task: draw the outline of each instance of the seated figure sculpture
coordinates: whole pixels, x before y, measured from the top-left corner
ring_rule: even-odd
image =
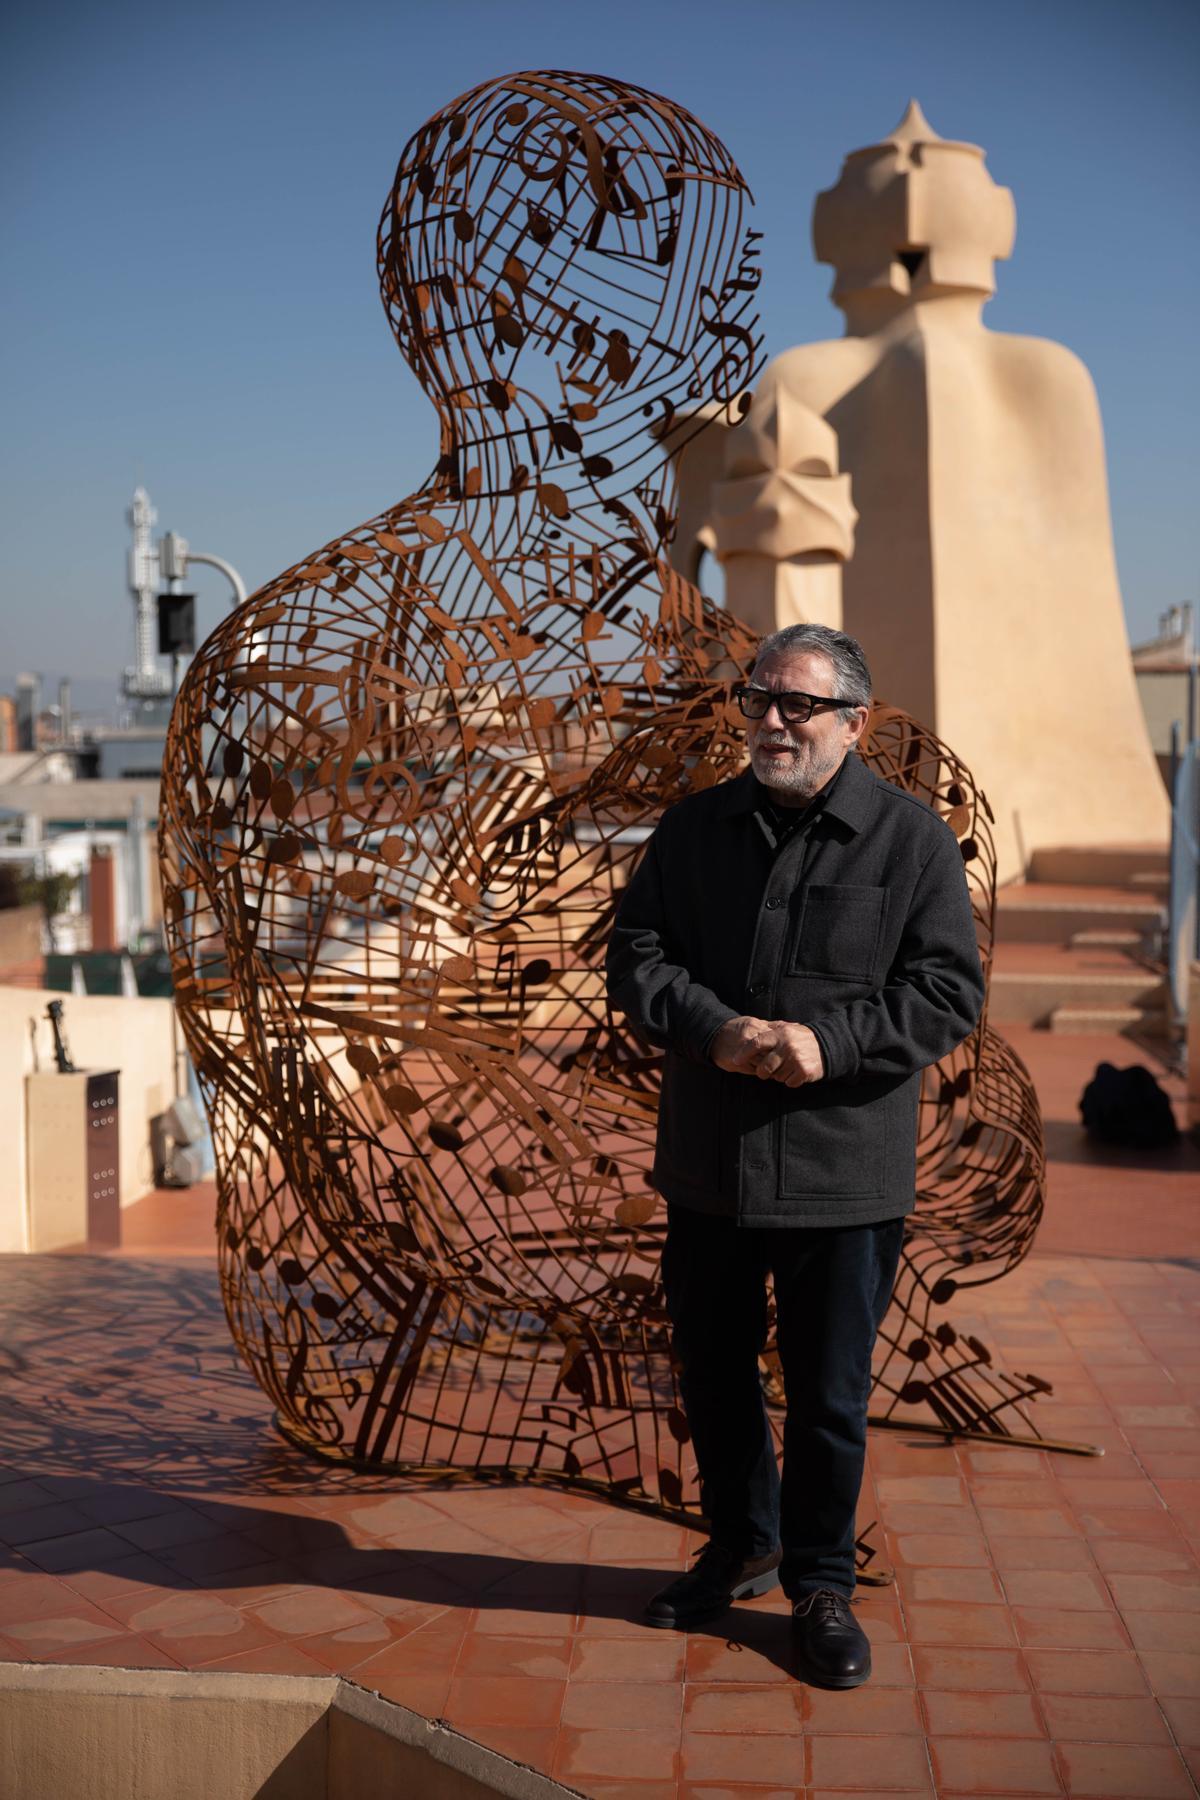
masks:
[[[362,1465],[539,1474],[675,1509],[696,1506],[657,1279],[656,1197],[648,1191],[658,1062],[606,1008],[601,964],[615,898],[654,820],[673,797],[733,773],[744,754],[722,677],[752,661],[754,634],[668,567],[672,471],[661,445],[678,413],[737,422],[757,368],[755,234],[744,231],[749,192],[723,145],[679,107],[626,82],[543,71],[485,83],[430,118],[406,146],[379,230],[380,280],[396,339],[438,412],[441,454],[423,490],[308,556],[229,615],[190,666],[171,722],[161,834],[164,900],[181,1016],[209,1109],[217,1152],[222,1290],[235,1341],[288,1436],[311,1451]],[[1019,1069],[982,1030],[927,1082],[928,1226],[907,1257],[881,1381],[892,1402],[925,1398],[961,1424],[1021,1402],[1031,1385],[989,1373],[993,1404],[964,1401],[964,1373],[984,1364],[928,1321],[958,1271],[989,1279],[1025,1253],[1041,1201],[1036,1127]],[[905,716],[878,709],[868,759],[951,815],[965,845],[985,931],[992,907],[988,823],[965,769]]]

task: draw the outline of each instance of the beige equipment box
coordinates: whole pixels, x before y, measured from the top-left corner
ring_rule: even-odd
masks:
[[[87,1244],[110,1246],[120,1242],[119,1192],[118,1071],[42,1072],[26,1075],[27,1191],[30,1251],[40,1252]]]

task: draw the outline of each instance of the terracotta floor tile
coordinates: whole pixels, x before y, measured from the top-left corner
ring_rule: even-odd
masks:
[[[872,1665],[871,1688],[876,1691],[885,1688],[900,1688],[911,1689],[916,1685],[912,1665],[912,1652],[907,1644],[883,1644],[872,1645]]]
[[[1145,1480],[1145,1469],[1131,1448],[1126,1452],[1110,1451],[1098,1458],[1073,1456],[1069,1459],[1054,1457],[1049,1470],[1062,1485],[1088,1487],[1095,1483],[1101,1484],[1115,1480]]]
[[[716,1642],[708,1639],[687,1639],[678,1633],[644,1631],[639,1639],[616,1639],[581,1636],[575,1639],[570,1671],[572,1680],[597,1681],[617,1680],[676,1681],[682,1679],[685,1656],[690,1657],[692,1644]],[[756,1674],[748,1679],[760,1679]]]
[[[75,1644],[47,1655],[38,1654],[37,1660],[50,1663],[136,1669],[178,1669],[181,1665],[159,1647],[136,1635],[121,1635],[88,1644]]]
[[[485,1723],[477,1726],[470,1735],[477,1741],[513,1761],[544,1773],[550,1771],[559,1735],[554,1729],[511,1726],[500,1723]]]
[[[1021,1536],[1033,1538],[1066,1538],[1076,1536],[1078,1529],[1076,1522],[1066,1510],[1060,1507],[1012,1507],[980,1506],[979,1517],[986,1537]]]
[[[675,1777],[678,1752],[674,1735],[664,1739],[651,1732],[565,1727],[559,1732],[552,1773],[560,1780],[575,1786],[592,1776],[660,1780]],[[743,1767],[750,1760],[743,1746]]]
[[[252,1617],[229,1608],[222,1608],[207,1615],[159,1628],[144,1628],[142,1634],[151,1642],[158,1645],[187,1667],[200,1667],[212,1661],[279,1641],[276,1636]]]
[[[948,1603],[914,1602],[905,1610],[909,1637],[913,1644],[938,1644],[962,1646],[1002,1646],[1016,1642],[1008,1608]]]
[[[811,1735],[833,1734],[850,1735],[874,1734],[903,1735],[922,1734],[924,1729],[914,1689],[880,1687],[873,1673],[869,1683],[858,1689],[842,1692],[806,1686],[798,1689],[804,1730]]]
[[[577,1617],[573,1611],[558,1612],[516,1607],[494,1609],[489,1606],[479,1608],[472,1630],[481,1635],[562,1637],[571,1634]],[[640,1631],[646,1628],[630,1623],[630,1631]]]
[[[352,1676],[354,1683],[429,1719],[437,1719],[443,1716],[450,1683],[449,1671],[433,1671],[423,1674],[410,1671],[380,1670],[369,1672],[364,1664]]]
[[[261,1545],[239,1536],[228,1534],[218,1538],[161,1547],[157,1553],[163,1564],[197,1584],[205,1584],[224,1575],[233,1580],[237,1571],[260,1566],[264,1560]]]
[[[1171,1571],[1198,1573],[1198,1565],[1181,1537],[1142,1539],[1132,1536],[1128,1538],[1116,1537],[1099,1537],[1092,1540],[1090,1547],[1098,1566],[1107,1573],[1129,1572],[1138,1574]]]
[[[921,1694],[930,1736],[945,1736],[1043,1738],[1047,1735],[1031,1693],[961,1692],[943,1692],[925,1689]]]
[[[909,1474],[885,1474],[875,1483],[878,1502],[885,1507],[899,1503],[926,1503],[959,1506],[967,1502],[967,1490],[960,1475]]]
[[[109,1640],[126,1635],[123,1627],[104,1612],[76,1596],[73,1606],[69,1595],[61,1613],[41,1613],[30,1619],[6,1621],[3,1636],[17,1647],[23,1658],[38,1660],[72,1647]]]
[[[515,1638],[469,1634],[464,1642],[455,1673],[466,1676],[525,1676],[553,1680],[566,1680],[571,1669],[572,1641],[568,1638],[554,1639],[543,1637]],[[419,1646],[421,1633],[408,1640]],[[655,1678],[646,1670],[645,1679]],[[658,1678],[671,1679],[669,1673]]]
[[[893,1789],[858,1789],[852,1790],[811,1787],[803,1791],[809,1800],[839,1800],[848,1791],[853,1791],[856,1800],[895,1800],[895,1793]],[[734,1790],[729,1791],[730,1800],[740,1800],[744,1790]],[[783,1800],[795,1800],[799,1790],[788,1790]],[[932,1793],[932,1788],[923,1791]]]
[[[793,1734],[755,1735],[751,1741],[729,1734],[685,1733],[681,1742],[680,1771],[684,1779],[694,1784],[709,1782],[733,1784],[745,1779],[764,1787],[777,1783],[795,1792],[804,1789],[805,1740],[798,1726]],[[854,1743],[858,1740],[829,1740]],[[884,1740],[864,1740],[878,1743]]]
[[[993,1449],[972,1446],[961,1453],[970,1476],[992,1476],[1018,1479],[1037,1473],[1044,1473],[1048,1466],[1048,1454],[1031,1449],[1002,1446]]]
[[[937,1567],[986,1568],[989,1563],[988,1545],[981,1534],[964,1533],[951,1536],[935,1533],[912,1532],[908,1533],[889,1534],[894,1556],[897,1562],[912,1567],[930,1566]]]
[[[1005,1596],[994,1573],[984,1568],[910,1568],[898,1566],[897,1583],[906,1600],[1004,1605]]]
[[[1113,1606],[1113,1599],[1100,1578],[1082,1571],[1065,1572],[1040,1569],[1036,1570],[1006,1570],[1002,1576],[1004,1593],[1010,1605],[1019,1606],[1048,1607],[1067,1610],[1110,1611]]]
[[[249,1567],[207,1576],[195,1583],[200,1590],[225,1603],[244,1609],[251,1609],[301,1591],[308,1585],[293,1566],[285,1562],[260,1562]]]
[[[1140,1662],[1153,1692],[1158,1696],[1193,1697],[1200,1692],[1200,1656],[1189,1652],[1143,1650],[1138,1652]]]
[[[12,1535],[9,1522],[10,1518],[29,1513],[50,1504],[50,1497],[46,1488],[38,1482],[14,1471],[5,1471],[6,1479],[0,1483],[0,1528],[7,1539]]]
[[[952,1790],[975,1795],[1059,1795],[1064,1791],[1057,1772],[1051,1745],[1044,1741],[975,1736],[968,1738],[943,1737],[930,1739],[930,1751],[939,1790]]]
[[[696,1795],[703,1793],[709,1796],[719,1795],[720,1790],[690,1788],[686,1790],[679,1788],[674,1779],[663,1781],[648,1781],[589,1777],[588,1792],[592,1800],[682,1800],[685,1793]],[[740,1800],[754,1800],[755,1796],[767,1795],[767,1789],[740,1789]],[[792,1795],[782,1795],[777,1793],[777,1800],[792,1800]]]
[[[1125,1647],[1128,1641],[1115,1612],[1107,1612],[1021,1606],[1014,1606],[1012,1616],[1019,1641],[1024,1645],[1050,1648],[1115,1649]]]
[[[507,1723],[521,1728],[558,1726],[567,1687],[566,1682],[519,1676],[459,1676],[450,1681],[444,1716],[470,1736],[474,1725],[485,1723]]]
[[[1111,1507],[1125,1509],[1161,1511],[1162,1503],[1152,1483],[1145,1477],[1133,1480],[1108,1479],[1072,1480],[1065,1476],[1059,1481],[1063,1494],[1070,1504],[1077,1509],[1085,1507]]]
[[[114,1526],[116,1533],[137,1549],[151,1551],[223,1537],[226,1533],[222,1525],[190,1508],[176,1506],[175,1510],[146,1518],[123,1521]]]
[[[1147,1611],[1122,1609],[1122,1617],[1135,1647],[1139,1650],[1160,1650],[1190,1653],[1200,1653],[1200,1615],[1194,1612],[1153,1610]]]
[[[464,1619],[436,1619],[402,1636],[358,1665],[354,1679],[364,1686],[381,1688],[385,1680],[402,1681],[409,1678],[444,1677],[443,1697],[467,1639]],[[498,1672],[504,1674],[512,1671],[502,1666]]]
[[[792,1683],[747,1687],[723,1683],[711,1686],[690,1684],[685,1691],[683,1729],[695,1733],[729,1733],[749,1736],[763,1733],[785,1735],[800,1728],[800,1690]]]
[[[1087,1502],[1077,1508],[1077,1528],[1091,1541],[1109,1538],[1152,1540],[1178,1544],[1181,1534],[1180,1526],[1166,1510],[1100,1507]]]
[[[245,1673],[291,1675],[312,1677],[329,1676],[331,1671],[322,1663],[307,1655],[295,1643],[278,1641],[237,1652],[231,1656],[217,1659],[205,1666],[214,1671],[236,1671]]]
[[[1158,1452],[1143,1452],[1141,1457],[1145,1471],[1153,1480],[1179,1478],[1200,1479],[1200,1453]]]
[[[110,1525],[173,1513],[179,1509],[179,1502],[175,1497],[152,1488],[140,1488],[123,1486],[105,1490],[82,1493],[77,1497],[76,1503],[84,1514],[97,1524]]]
[[[1177,1573],[1145,1572],[1141,1573],[1113,1572],[1108,1579],[1118,1607],[1137,1611],[1175,1610],[1192,1613],[1200,1612],[1200,1569]]]
[[[1060,1695],[1046,1693],[1039,1697],[1050,1737],[1056,1740],[1143,1744],[1170,1743],[1170,1736],[1158,1704],[1150,1696],[1103,1696]]]
[[[65,1573],[94,1567],[98,1563],[110,1563],[126,1554],[130,1548],[120,1537],[104,1528],[95,1528],[20,1545],[20,1554],[31,1563],[48,1572]]]
[[[996,1567],[1003,1575],[1010,1570],[1045,1570],[1058,1572],[1093,1571],[1095,1566],[1090,1543],[1078,1536],[1067,1538],[1014,1538],[990,1535],[987,1543]]]
[[[162,1588],[175,1579],[171,1571],[155,1558],[143,1553],[134,1553],[100,1566],[66,1572],[62,1579],[74,1590],[101,1607],[106,1607],[110,1599],[143,1591],[147,1588]],[[179,1589],[187,1591],[188,1583],[180,1580]]]
[[[1011,1507],[1042,1509],[1046,1508],[1059,1509],[1062,1503],[1062,1495],[1052,1473],[1039,1476],[1031,1476],[1020,1479],[997,1477],[973,1478],[970,1484],[971,1497],[978,1506],[1001,1509]]]
[[[260,1621],[274,1636],[299,1638],[334,1632],[353,1626],[372,1626],[378,1622],[378,1615],[356,1598],[341,1592],[319,1589],[306,1588],[248,1608],[247,1612]]]
[[[297,1637],[289,1636],[285,1641],[295,1643],[304,1655],[330,1673],[349,1674],[395,1642],[402,1641],[402,1634],[393,1628],[393,1621],[374,1613],[361,1622],[338,1631]]]
[[[1148,1689],[1141,1661],[1132,1651],[1089,1650],[1085,1651],[1030,1648],[1025,1651],[1025,1658],[1035,1690],[1040,1694],[1091,1695],[1101,1696],[1144,1695]]]
[[[1183,1760],[1174,1749],[1147,1746],[1067,1743],[1059,1747],[1069,1795],[1088,1796],[1090,1800],[1194,1800],[1195,1791]]]
[[[702,1683],[731,1682],[745,1687],[773,1682],[789,1682],[792,1678],[785,1665],[786,1657],[781,1653],[777,1659],[736,1641],[692,1634],[686,1640],[686,1659],[687,1681]],[[585,1648],[584,1640],[580,1640],[580,1652]]]
[[[1200,1429],[1200,1415],[1194,1407],[1178,1404],[1156,1404],[1116,1403],[1113,1408],[1115,1416],[1122,1425],[1129,1426],[1139,1425],[1185,1429]]]
[[[1190,1698],[1160,1697],[1159,1703],[1172,1731],[1180,1745],[1195,1748],[1200,1747],[1200,1693]]]
[[[50,1538],[92,1529],[93,1521],[76,1506],[68,1502],[44,1503],[8,1514],[3,1521],[4,1540],[18,1549],[26,1542],[44,1542]]]
[[[31,1569],[0,1586],[0,1632],[7,1632],[9,1620],[22,1620],[63,1612],[78,1601],[77,1591],[63,1579]]]
[[[684,1691],[673,1682],[649,1682],[589,1681],[577,1678],[568,1684],[562,1710],[562,1724],[579,1728],[619,1728],[623,1730],[653,1730],[666,1734],[677,1734],[680,1728]]]
[[[882,1520],[890,1534],[941,1534],[976,1536],[980,1530],[980,1520],[971,1504],[939,1505],[898,1502],[881,1505]]]
[[[810,1786],[838,1791],[871,1788],[894,1794],[911,1792],[930,1793],[933,1787],[924,1740],[910,1736],[829,1736],[809,1738],[810,1768]]]
[[[647,1628],[641,1620],[593,1614],[582,1612],[576,1622],[576,1631],[580,1636],[617,1639],[643,1639]]]
[[[241,1609],[231,1606],[217,1595],[181,1583],[176,1589],[169,1586],[122,1588],[103,1598],[103,1608],[130,1629],[145,1632],[184,1626],[193,1621],[224,1613],[240,1613]]]
[[[1002,1649],[914,1646],[912,1654],[918,1690],[922,1692],[929,1690],[965,1691],[971,1693],[1025,1693],[1030,1687],[1024,1659],[1016,1649]]]

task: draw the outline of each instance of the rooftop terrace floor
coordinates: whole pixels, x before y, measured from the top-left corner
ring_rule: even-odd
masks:
[[[0,1660],[344,1675],[591,1795],[666,1800],[835,1795],[1062,1795],[1164,1800],[1196,1794],[1200,1763],[1200,1156],[1188,1143],[1163,1156],[1098,1156],[1081,1137],[1074,1102],[1097,1061],[1147,1060],[1125,1039],[1062,1037],[1005,1027],[1039,1083],[1051,1159],[1047,1216],[1033,1256],[1006,1281],[955,1298],[950,1321],[985,1338],[1002,1367],[1036,1370],[1055,1384],[1033,1414],[1044,1435],[1102,1447],[1102,1458],[875,1432],[861,1506],[895,1584],[860,1590],[856,1608],[873,1641],[875,1672],[868,1686],[844,1694],[809,1689],[790,1671],[786,1607],[777,1593],[686,1635],[644,1629],[641,1602],[699,1544],[694,1533],[575,1494],[467,1481],[436,1486],[356,1474],[308,1461],[273,1432],[269,1405],[236,1359],[221,1310],[212,1252],[212,1189],[151,1196],[125,1212],[121,1252],[0,1259]]]

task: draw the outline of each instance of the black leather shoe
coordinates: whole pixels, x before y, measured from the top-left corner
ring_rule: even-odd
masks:
[[[848,1689],[863,1684],[871,1674],[871,1654],[868,1638],[852,1615],[849,1600],[838,1592],[818,1589],[795,1602],[792,1609],[794,1651],[799,1673],[812,1685],[836,1689]]]
[[[777,1585],[781,1553],[777,1551],[757,1559],[746,1559],[710,1541],[701,1551],[693,1567],[654,1595],[647,1604],[644,1615],[645,1624],[664,1628],[685,1628],[721,1613],[735,1600],[767,1593]]]

